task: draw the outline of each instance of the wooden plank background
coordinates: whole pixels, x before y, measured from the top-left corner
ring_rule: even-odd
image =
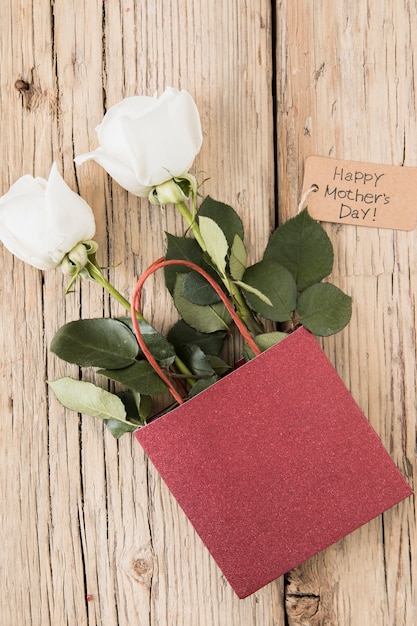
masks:
[[[299,201],[305,158],[312,154],[417,167],[416,97],[417,71],[417,10],[415,0],[369,0],[363,4],[345,0],[146,0],[0,0],[0,194],[25,172],[46,177],[54,159],[68,184],[90,203],[96,216],[100,263],[111,267],[110,280],[128,297],[135,277],[164,250],[164,230],[181,233],[181,222],[170,208],[162,212],[122,190],[93,162],[75,169],[72,157],[97,146],[94,130],[107,108],[129,95],[160,93],[168,85],[189,90],[198,102],[205,140],[195,168],[209,177],[203,192],[233,205],[244,219],[253,260],[259,258],[274,222],[294,215]],[[1,247],[0,302],[0,456],[1,626],[126,626],[319,626],[414,626],[417,622],[416,514],[413,497],[244,601],[238,601],[138,445],[127,435],[117,443],[96,420],[67,413],[48,392],[45,381],[71,371],[47,352],[53,334],[64,321],[121,312],[96,285],[86,283],[64,298],[65,280],[59,271],[40,272],[20,262]],[[338,336],[322,341],[325,349],[406,478],[413,484],[416,467],[416,355],[417,233],[325,225],[335,247],[334,281],[354,297],[352,324]],[[166,328],[170,304],[159,293],[155,324]],[[148,318],[157,286],[147,287]],[[14,85],[17,78],[28,82],[30,89],[20,93]]]

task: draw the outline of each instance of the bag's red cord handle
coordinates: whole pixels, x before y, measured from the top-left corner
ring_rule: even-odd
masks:
[[[204,277],[217,293],[231,316],[241,334],[256,355],[260,355],[261,351],[255,342],[233,307],[228,298],[216,281],[205,271],[197,265],[189,261],[172,259],[166,260],[162,257],[150,265],[139,279],[133,291],[131,301],[131,313],[133,326],[138,343],[145,357],[159,377],[165,382],[172,395],[179,404],[184,403],[184,400],[157,362],[144,342],[136,314],[136,311],[141,314],[141,297],[143,284],[148,277],[157,270],[172,265],[183,265],[198,272],[202,276]]]

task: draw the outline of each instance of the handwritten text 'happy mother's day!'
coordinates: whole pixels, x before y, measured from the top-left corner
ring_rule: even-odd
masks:
[[[341,167],[335,166],[333,176],[333,182],[327,185],[324,192],[324,198],[330,198],[339,203],[339,219],[342,220],[347,218],[361,220],[361,221],[370,220],[376,221],[378,207],[389,204],[390,202],[390,196],[383,192],[380,188],[380,183],[385,174],[371,173],[364,171],[349,171]],[[368,191],[370,187],[373,191]]]

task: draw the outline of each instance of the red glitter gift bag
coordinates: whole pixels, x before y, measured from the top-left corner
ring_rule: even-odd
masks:
[[[218,290],[236,324],[257,356],[194,397],[185,402],[150,355],[149,362],[169,386],[180,406],[135,432],[136,437],[238,596],[243,599],[409,496],[412,492],[364,415],[313,336],[305,328],[300,328],[276,345],[261,353],[241,323],[224,294]],[[199,267],[184,261],[160,260],[151,266],[139,281],[134,292],[132,309],[140,310],[140,295],[144,280],[153,271],[171,264],[185,264],[210,279]],[[136,333],[142,348],[146,350],[135,318]]]

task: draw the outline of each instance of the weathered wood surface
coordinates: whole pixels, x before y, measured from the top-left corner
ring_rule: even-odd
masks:
[[[311,154],[397,165],[417,166],[415,76],[417,17],[415,2],[299,2],[287,0],[278,7],[280,18],[277,50],[278,100],[278,157],[279,203],[282,218],[286,218],[294,211],[301,183],[303,160]],[[355,299],[353,319],[345,331],[324,343],[335,365],[406,477],[412,482],[415,473],[416,415],[416,233],[332,225],[327,228],[335,247],[334,279]],[[414,624],[417,619],[417,591],[415,585],[416,519],[411,498],[326,551],[287,577],[287,608],[289,624],[356,624],[388,625]]]
[[[345,0],[220,1],[40,0],[21,2],[1,0],[0,36],[1,194],[24,172],[46,177],[55,159],[67,182],[91,204],[96,215],[100,262],[111,267],[111,280],[128,298],[135,276],[164,251],[164,230],[181,232],[182,224],[170,208],[164,213],[124,192],[93,163],[75,169],[72,157],[96,146],[94,128],[107,108],[129,94],[161,92],[168,85],[189,89],[198,103],[204,130],[204,144],[195,167],[210,176],[203,191],[233,205],[244,219],[254,260],[259,257],[274,221],[277,192],[280,220],[295,214],[300,194],[304,160],[309,154],[417,166],[416,116],[417,12],[412,0],[358,3]],[[1,557],[0,626],[34,625],[168,626],[301,626],[332,625],[413,626],[417,621],[416,515],[412,498],[246,600],[238,601],[137,444],[126,436],[116,443],[95,420],[65,412],[49,393],[44,381],[70,371],[47,352],[50,339],[63,321],[120,312],[95,285],[86,284],[64,298],[65,280],[58,271],[40,272],[19,262],[1,247],[1,320],[0,521]],[[334,280],[354,297],[353,321],[344,332],[322,344],[409,482],[415,474],[416,392],[416,231],[408,233],[326,225],[335,247]],[[159,292],[155,323],[161,325],[168,303]],[[20,94],[14,86],[17,78],[29,82],[30,89]],[[151,284],[147,290],[148,314],[158,288]]]

